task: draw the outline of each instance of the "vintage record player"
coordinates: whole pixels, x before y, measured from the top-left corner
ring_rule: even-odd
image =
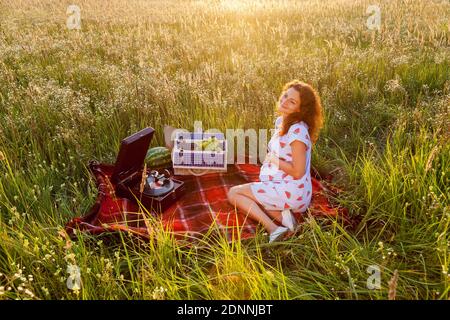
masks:
[[[148,127],[122,140],[111,179],[116,186],[116,196],[125,197],[136,202],[140,201],[145,208],[151,212],[161,213],[169,207],[175,202],[184,194],[185,190],[184,182],[171,177],[170,171],[160,172],[148,168],[146,175],[143,177],[144,161],[154,132],[154,128]]]

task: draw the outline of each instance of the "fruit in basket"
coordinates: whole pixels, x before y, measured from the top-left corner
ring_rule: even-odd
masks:
[[[161,168],[170,167],[172,164],[171,153],[169,149],[165,147],[153,147],[148,150],[145,161],[148,166],[152,168]]]
[[[209,138],[201,140],[196,143],[200,150],[211,151],[217,151],[215,152],[222,151],[222,150],[220,146],[220,140],[219,140],[215,137],[209,137]]]

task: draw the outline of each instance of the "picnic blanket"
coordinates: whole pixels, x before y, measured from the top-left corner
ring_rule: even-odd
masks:
[[[151,213],[154,218],[161,219],[162,225],[167,232],[172,232],[177,239],[199,239],[214,227],[231,241],[237,237],[241,239],[246,239],[254,237],[261,226],[255,221],[248,217],[246,213],[236,209],[227,201],[227,192],[233,186],[255,181],[259,181],[260,165],[244,163],[228,165],[227,172],[219,173],[212,173],[201,176],[173,176],[177,179],[184,181],[186,188],[186,193],[172,205],[162,213]],[[142,210],[136,202],[125,198],[117,197],[115,193],[115,186],[110,179],[115,166],[91,161],[88,166],[95,179],[98,190],[98,195],[95,203],[85,216],[74,218],[66,224],[65,230],[72,238],[75,234],[74,230],[96,235],[108,232],[128,232],[147,239],[151,237],[151,228],[145,218],[149,213]],[[311,173],[313,194],[308,213],[314,216],[347,216],[347,209],[330,203],[329,195],[337,196],[340,190],[332,186],[325,180],[319,180],[315,171]],[[298,221],[302,220],[306,213],[293,212]]]

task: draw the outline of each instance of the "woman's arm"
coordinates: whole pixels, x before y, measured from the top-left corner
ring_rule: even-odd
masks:
[[[269,157],[268,161],[278,166],[280,170],[281,170],[292,176],[294,179],[298,179],[302,177],[305,173],[306,161],[306,154],[307,148],[305,144],[300,141],[296,140],[291,143],[292,153],[292,163],[287,161],[281,160],[273,154]]]

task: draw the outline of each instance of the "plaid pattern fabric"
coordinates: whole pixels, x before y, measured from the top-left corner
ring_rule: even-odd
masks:
[[[202,176],[173,176],[177,179],[184,181],[186,189],[185,194],[169,208],[162,213],[153,215],[161,218],[165,230],[175,233],[176,238],[192,240],[200,238],[210,230],[211,226],[216,227],[231,241],[238,236],[242,239],[254,237],[259,227],[258,223],[247,217],[246,213],[235,209],[227,200],[227,192],[233,186],[255,181],[259,181],[260,166],[251,164],[235,164],[228,166],[227,172],[206,174]],[[74,218],[66,224],[66,231],[73,237],[75,229],[92,234],[100,234],[106,232],[126,231],[144,238],[149,238],[150,234],[144,214],[137,204],[129,199],[117,197],[115,193],[115,186],[110,180],[113,169],[112,165],[91,162],[88,167],[96,180],[98,191],[96,202],[85,216]],[[340,191],[330,185],[327,189],[322,182],[312,177],[313,197],[309,209],[309,213],[314,216],[334,216],[339,215],[346,216],[347,210],[341,207],[332,206],[328,200],[327,194],[336,194]],[[302,215],[298,212],[293,212],[298,221],[302,221]]]

